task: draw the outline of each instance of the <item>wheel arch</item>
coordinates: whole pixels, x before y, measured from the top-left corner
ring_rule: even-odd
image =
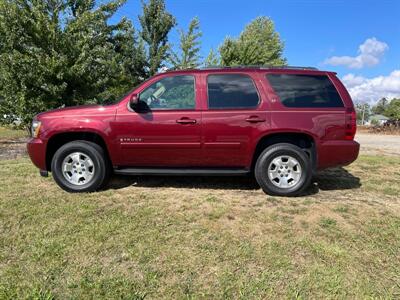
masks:
[[[311,134],[303,132],[290,131],[286,131],[282,132],[276,132],[270,133],[260,137],[254,149],[253,154],[251,168],[253,171],[258,158],[261,153],[268,147],[274,144],[281,143],[289,143],[297,146],[303,150],[311,160],[313,170],[316,170],[317,166],[317,158],[316,143],[315,138]]]
[[[80,140],[92,142],[102,147],[106,155],[106,159],[110,164],[111,162],[109,151],[106,143],[104,138],[98,133],[94,131],[90,131],[84,130],[86,131],[78,131],[62,132],[52,135],[49,139],[47,143],[46,150],[46,170],[51,171],[51,162],[56,151],[62,146],[69,142]]]

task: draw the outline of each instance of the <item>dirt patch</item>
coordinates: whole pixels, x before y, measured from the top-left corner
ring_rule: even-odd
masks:
[[[13,159],[21,157],[28,155],[27,154],[26,148],[27,138],[18,138],[16,139],[0,139],[0,160]]]
[[[360,133],[365,133],[377,135],[396,135],[400,136],[400,127],[392,126],[378,126],[374,127],[368,126],[357,126],[357,132]]]

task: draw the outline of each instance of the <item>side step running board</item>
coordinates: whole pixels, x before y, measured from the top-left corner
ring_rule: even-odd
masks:
[[[243,169],[200,169],[192,168],[194,169],[186,168],[121,168],[117,169],[113,169],[115,174],[126,175],[158,175],[181,176],[243,176],[249,174],[249,170]]]

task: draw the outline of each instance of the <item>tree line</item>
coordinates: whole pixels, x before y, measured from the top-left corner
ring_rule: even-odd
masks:
[[[201,57],[201,43],[202,35],[199,18],[194,17],[186,30],[179,28],[179,44],[174,46],[169,41],[169,35],[177,26],[176,19],[166,8],[164,0],[152,0],[142,1],[142,10],[138,17],[140,28],[135,28],[131,20],[125,17],[114,23],[110,21],[120,7],[124,4],[125,0],[114,0],[99,4],[94,0],[0,0],[0,122],[5,123],[14,123],[18,121],[23,126],[29,126],[33,117],[38,113],[49,109],[67,106],[115,101],[126,92],[155,74],[164,68],[184,69],[218,65],[224,66],[243,65],[273,65],[280,66],[287,63],[283,55],[284,45],[269,18],[261,16],[250,22],[238,37],[226,37],[218,49],[211,49],[206,57]]]

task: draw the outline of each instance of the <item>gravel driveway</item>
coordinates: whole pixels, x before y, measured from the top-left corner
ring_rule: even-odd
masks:
[[[391,155],[400,156],[400,135],[383,135],[364,133],[357,133],[355,140],[359,142],[361,146],[361,154],[385,155]]]

